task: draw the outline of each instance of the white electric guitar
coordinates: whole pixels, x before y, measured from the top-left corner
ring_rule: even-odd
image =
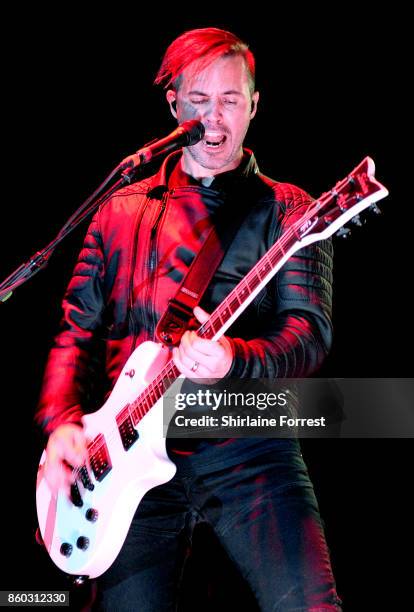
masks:
[[[56,565],[66,573],[94,578],[106,571],[118,555],[140,501],[149,490],[173,478],[176,468],[167,456],[163,425],[162,396],[180,375],[171,358],[170,350],[153,342],[145,342],[136,348],[125,365],[109,398],[100,410],[83,418],[85,433],[89,443],[90,471],[84,466],[76,471],[77,479],[70,498],[62,492],[53,496],[44,477],[45,451],[42,455],[37,476],[37,509],[40,532],[47,551]],[[309,206],[303,217],[288,229],[217,308],[197,332],[202,337],[215,340],[221,337],[289,258],[302,247],[327,238],[337,232],[342,233],[348,231],[343,226],[351,220],[359,224],[359,213],[369,207],[379,213],[375,202],[385,197],[389,191],[374,178],[375,164],[368,156],[347,177]]]

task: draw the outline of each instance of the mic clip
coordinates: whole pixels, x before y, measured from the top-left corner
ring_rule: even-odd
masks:
[[[148,163],[152,156],[151,151],[146,151],[146,149],[156,142],[157,142],[158,138],[154,138],[148,142],[139,150],[134,154],[131,155],[126,158],[120,163],[119,168],[122,171],[120,176],[130,184],[136,169],[144,163]]]

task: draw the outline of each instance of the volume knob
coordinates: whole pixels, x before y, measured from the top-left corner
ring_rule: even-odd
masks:
[[[60,552],[63,556],[68,557],[72,554],[73,548],[73,546],[69,543],[63,543],[60,548]]]
[[[86,512],[85,514],[85,518],[89,521],[94,522],[97,520],[98,516],[98,512],[97,510],[93,508],[89,508]]]
[[[76,544],[78,548],[82,550],[86,550],[88,548],[89,544],[89,540],[88,538],[84,536],[79,536],[81,537],[78,537]]]

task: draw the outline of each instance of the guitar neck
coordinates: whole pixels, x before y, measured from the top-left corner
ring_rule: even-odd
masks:
[[[214,310],[209,319],[198,329],[197,334],[201,337],[213,340],[219,339],[248,306],[290,257],[293,253],[312,241],[307,239],[302,242],[298,240],[296,223],[285,232],[229,294],[221,304]],[[303,224],[303,217],[299,222]]]

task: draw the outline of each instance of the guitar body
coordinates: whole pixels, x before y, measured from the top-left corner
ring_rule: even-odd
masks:
[[[145,342],[134,351],[128,360],[109,398],[100,410],[83,418],[87,440],[93,440],[101,434],[104,438],[111,468],[101,480],[96,479],[92,471],[89,478],[95,489],[89,490],[79,483],[79,489],[83,503],[82,507],[75,506],[65,493],[61,492],[56,496],[52,495],[43,474],[43,466],[46,456],[44,451],[38,470],[36,497],[39,526],[45,546],[54,563],[66,573],[94,577],[103,573],[112,563],[121,549],[139,502],[149,490],[172,479],[177,469],[167,456],[163,427],[162,399],[156,402],[135,428],[139,437],[127,451],[124,447],[117,426],[116,416],[121,408],[130,402],[148,385],[170,356],[169,351],[161,346],[152,342]],[[80,537],[80,544],[88,547],[80,548],[77,544]],[[62,553],[62,545],[65,545],[66,555]]]

